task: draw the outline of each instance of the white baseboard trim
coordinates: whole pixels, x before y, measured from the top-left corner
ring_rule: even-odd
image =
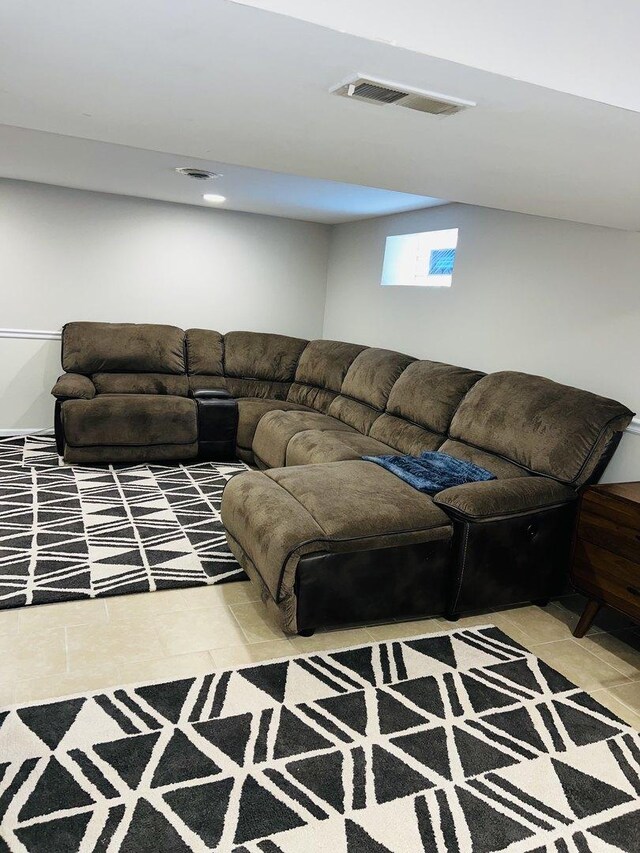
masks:
[[[0,338],[19,339],[55,340],[61,340],[61,330],[32,330],[22,329],[0,328]]]
[[[640,434],[640,416],[635,416],[629,426],[628,426],[626,431],[632,433],[636,434]]]
[[[55,431],[50,427],[45,428],[20,428],[0,429],[0,438],[6,437],[28,435],[53,435]]]

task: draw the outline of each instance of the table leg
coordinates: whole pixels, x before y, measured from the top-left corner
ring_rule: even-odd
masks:
[[[601,606],[601,602],[594,599],[590,599],[585,606],[583,613],[573,633],[574,637],[579,638],[583,637],[589,629]]]

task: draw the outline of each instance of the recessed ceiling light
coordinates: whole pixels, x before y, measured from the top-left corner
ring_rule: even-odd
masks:
[[[226,197],[222,195],[216,194],[204,194],[203,198],[207,203],[216,204],[220,204],[226,201]]]

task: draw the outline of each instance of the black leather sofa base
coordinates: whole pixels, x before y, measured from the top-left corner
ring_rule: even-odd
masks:
[[[411,545],[345,553],[319,553],[303,556],[298,563],[295,585],[298,633],[308,635],[319,629],[388,622],[398,619],[417,619],[442,614],[446,607],[449,583],[448,571],[451,541],[445,540]]]
[[[454,519],[453,555],[446,613],[448,619],[454,619],[466,612],[529,602],[542,603],[567,590],[569,558],[576,510],[576,502],[541,512],[498,520],[476,523]]]

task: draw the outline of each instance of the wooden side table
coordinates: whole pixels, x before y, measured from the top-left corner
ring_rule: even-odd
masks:
[[[640,621],[640,482],[591,486],[585,490],[582,496],[575,535],[571,571],[571,580],[578,591],[588,596],[589,600],[574,632],[575,637],[583,637],[603,603],[611,606],[634,620]]]

